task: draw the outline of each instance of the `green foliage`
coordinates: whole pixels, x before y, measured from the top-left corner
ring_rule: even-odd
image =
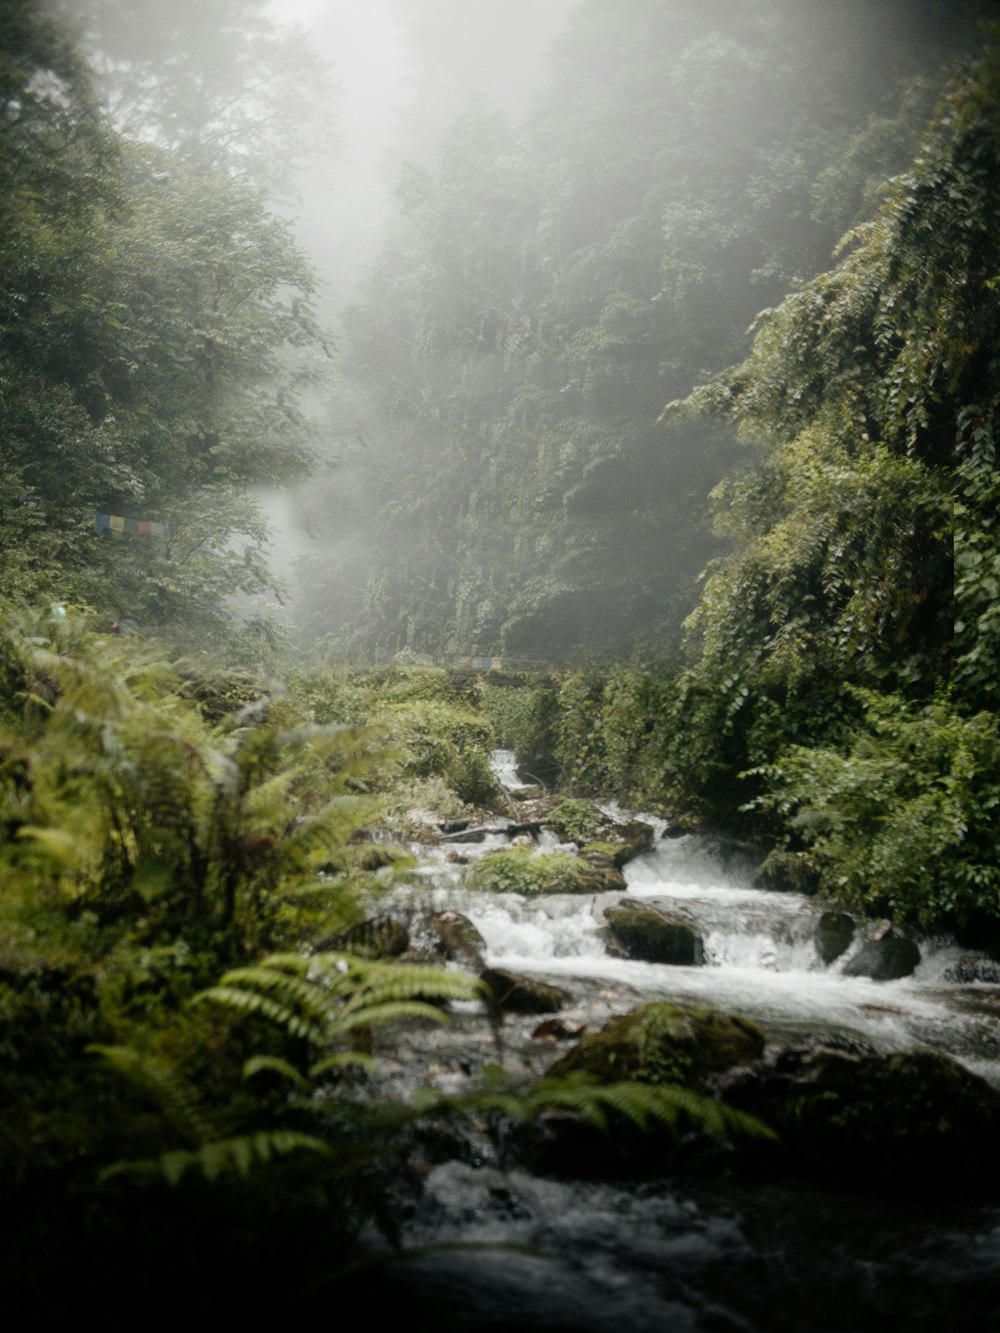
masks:
[[[509,687],[487,684],[479,703],[481,713],[492,722],[498,745],[514,750],[519,765],[526,774],[542,781],[549,781],[555,776],[557,769],[555,757],[556,738],[557,692],[553,685],[540,685],[536,688]]]
[[[315,558],[306,623],[354,651],[529,654],[556,664],[674,650],[705,562],[725,548],[709,531],[707,496],[736,458],[731,433],[715,421],[655,423],[661,406],[745,354],[753,317],[828,265],[838,235],[867,215],[883,178],[905,168],[921,131],[929,94],[900,92],[900,80],[929,75],[954,52],[980,49],[974,19],[991,5],[918,0],[749,0],[741,5],[587,0],[574,8],[552,56],[550,83],[528,123],[513,129],[493,108],[475,104],[452,126],[437,164],[406,170],[398,185],[398,213],[369,279],[344,321],[345,384],[333,420],[343,448],[335,484],[311,500],[332,540]]]
[[[573,893],[593,891],[593,872],[586,862],[571,854],[558,851],[539,852],[527,847],[509,847],[489,852],[474,862],[470,869],[467,881],[470,887],[503,893],[514,893],[526,896],[557,892]]]
[[[0,371],[6,389],[0,407],[0,550],[11,550],[0,571],[0,590],[10,595],[91,603],[112,619],[126,615],[144,627],[182,623],[193,638],[222,637],[233,616],[223,605],[235,593],[251,598],[274,592],[263,558],[265,524],[245,488],[302,476],[311,452],[297,395],[313,377],[323,343],[312,316],[313,275],[283,222],[270,215],[261,192],[224,174],[208,177],[162,152],[115,139],[96,105],[89,70],[43,7],[19,0],[0,23],[5,114],[0,127],[0,171],[4,183],[0,237],[0,323],[4,332]],[[97,512],[167,524],[167,537],[101,541],[94,525]]]
[[[1000,797],[1000,725],[995,714],[964,715],[944,696],[920,707],[895,697],[861,693],[864,721],[843,749],[793,747],[763,773],[768,793],[756,803],[780,815],[796,840],[806,845],[796,856],[818,874],[821,887],[849,905],[932,928],[946,921],[963,925],[980,916],[1000,917],[1000,867],[997,863],[995,829]]]
[[[733,819],[736,805],[753,803],[768,765],[793,746],[847,750],[860,707],[848,684],[926,700],[939,682],[954,678],[954,704],[971,714],[991,699],[996,687],[992,635],[994,464],[998,392],[995,350],[999,332],[991,287],[1000,262],[993,221],[998,204],[996,158],[998,68],[993,54],[958,80],[939,109],[911,170],[893,182],[876,220],[848,235],[840,264],[764,315],[748,360],[667,412],[679,419],[706,411],[726,413],[758,455],[754,466],[726,480],[716,492],[721,524],[738,548],[710,569],[701,604],[688,623],[694,663],[679,679],[672,719],[686,740],[669,759],[665,776],[672,796],[698,813]],[[752,807],[773,815],[777,808],[766,800]]]

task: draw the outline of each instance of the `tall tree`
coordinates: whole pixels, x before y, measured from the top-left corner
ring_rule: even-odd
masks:
[[[112,120],[129,137],[152,140],[201,172],[229,171],[272,186],[287,187],[295,162],[321,140],[332,140],[334,89],[331,73],[299,29],[273,21],[266,0],[178,0],[166,6],[155,0],[66,0],[69,11],[80,22]]]
[[[730,433],[705,424],[665,432],[657,420],[662,404],[742,355],[754,315],[828,264],[840,231],[870,199],[871,179],[904,166],[922,123],[919,89],[901,107],[897,78],[934,68],[947,52],[976,41],[971,7],[843,0],[839,3],[632,0],[612,7],[591,0],[578,6],[553,55],[551,88],[529,124],[513,131],[479,108],[460,117],[446,140],[438,167],[403,175],[398,220],[368,286],[347,320],[347,364],[355,391],[339,417],[362,505],[352,516],[340,512],[329,546],[346,557],[317,587],[312,622],[389,652],[406,644],[426,650],[527,652],[557,658],[580,651],[624,653],[651,643],[669,650],[697,596],[697,573],[716,550],[707,521],[707,495],[734,459]],[[322,531],[325,516],[317,504],[312,525]]]
[[[5,178],[2,232],[0,454],[3,476],[0,544],[19,555],[2,570],[3,587],[81,598],[148,622],[218,620],[223,596],[237,590],[258,591],[270,583],[260,556],[264,527],[243,493],[246,487],[302,474],[308,453],[307,428],[296,406],[297,389],[310,368],[299,358],[320,339],[311,317],[312,273],[283,223],[270,216],[260,191],[226,174],[212,178],[160,151],[121,145],[102,118],[85,64],[61,29],[37,4],[22,0],[8,11],[2,28],[5,116],[0,127],[0,168]],[[169,538],[160,542],[100,541],[94,518],[101,514],[169,526]],[[237,555],[232,542],[240,530],[246,537]]]

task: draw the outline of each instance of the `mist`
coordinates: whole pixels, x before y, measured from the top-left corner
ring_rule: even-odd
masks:
[[[839,238],[874,214],[884,183],[908,163],[950,62],[982,44],[977,21],[990,7],[898,0],[657,2],[400,0],[182,5],[146,24],[129,5],[69,3],[87,35],[109,111],[126,133],[150,137],[209,169],[224,150],[231,170],[263,186],[312,266],[325,350],[299,380],[298,397],[310,425],[315,471],[302,489],[256,488],[272,530],[268,561],[285,586],[283,620],[305,643],[320,636],[344,654],[511,655],[559,661],[676,652],[706,565],[728,548],[709,496],[747,455],[722,426],[665,424],[662,409],[747,354],[756,317],[831,264]]]

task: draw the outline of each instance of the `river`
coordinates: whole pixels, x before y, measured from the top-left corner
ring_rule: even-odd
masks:
[[[405,1221],[403,1241],[414,1253],[387,1266],[380,1276],[380,1300],[388,1312],[406,1309],[410,1327],[443,1329],[678,1330],[818,1330],[835,1333],[892,1327],[921,1330],[1000,1329],[1000,1209],[887,1199],[826,1188],[659,1179],[629,1184],[547,1179],[513,1168],[484,1137],[479,1150],[429,1165],[422,1191]],[[602,908],[622,895],[531,897],[470,892],[463,887],[464,862],[506,841],[504,836],[419,850],[418,888],[408,890],[410,911],[454,909],[468,916],[486,939],[486,963],[553,981],[573,996],[560,1018],[593,1026],[650,998],[705,1003],[755,1019],[774,1044],[819,1037],[885,1053],[928,1043],[1000,1086],[1000,987],[948,980],[964,952],[947,938],[921,941],[921,961],[912,977],[884,982],[844,974],[861,941],[830,967],[822,966],[813,941],[820,905],[804,895],[755,889],[752,865],[696,836],[672,837],[662,821],[611,809],[617,816],[646,818],[656,830],[654,848],[626,866],[627,894],[682,907],[704,938],[704,966],[661,966],[611,956],[600,934]],[[508,1019],[498,1054],[471,1005],[448,1035],[429,1037],[418,1053],[432,1061],[424,1077],[447,1091],[460,1091],[489,1059],[528,1073],[541,1073],[557,1052],[531,1036],[538,1018]],[[518,784],[511,755],[494,755],[495,769],[509,788]],[[400,1085],[407,1079],[405,1059],[398,1064]]]

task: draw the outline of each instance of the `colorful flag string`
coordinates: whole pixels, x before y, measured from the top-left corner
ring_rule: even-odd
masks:
[[[168,524],[146,520],[138,520],[112,514],[97,512],[94,516],[95,526],[102,536],[118,539],[132,534],[144,537],[159,538],[168,535]]]

